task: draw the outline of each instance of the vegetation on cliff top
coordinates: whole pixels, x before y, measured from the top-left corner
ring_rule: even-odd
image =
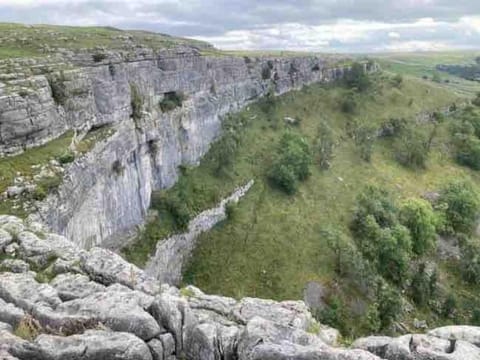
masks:
[[[170,36],[165,34],[154,33],[145,31],[123,30],[110,27],[79,27],[44,25],[28,25],[9,23],[0,23],[0,59],[10,58],[43,56],[61,49],[70,49],[70,50],[103,48],[117,50],[128,48],[135,48],[138,44],[154,49],[170,48],[175,46],[184,45],[192,46],[202,49],[209,49],[210,45],[201,41]],[[94,60],[101,60],[101,53],[94,54]]]

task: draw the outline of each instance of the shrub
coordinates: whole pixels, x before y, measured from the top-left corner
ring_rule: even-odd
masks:
[[[356,145],[359,149],[361,158],[366,161],[370,162],[373,151],[374,144],[376,140],[377,136],[377,131],[375,127],[371,125],[367,124],[360,124],[355,128],[354,133],[354,140]]]
[[[400,74],[398,74],[394,76],[392,80],[393,86],[400,88],[403,82],[403,76]]]
[[[346,85],[350,88],[354,88],[361,92],[366,90],[370,87],[371,83],[370,79],[368,75],[364,69],[364,65],[360,63],[354,63],[349,71],[345,74],[345,81]]]
[[[463,245],[462,243],[461,270],[462,276],[464,280],[472,284],[477,284],[480,280],[480,245],[472,240],[467,240]]]
[[[73,162],[75,159],[75,154],[71,151],[66,151],[58,157],[58,161],[62,164],[67,164]]]
[[[263,80],[267,80],[271,79],[271,68],[267,66],[265,67],[263,67],[262,70],[261,75]]]
[[[122,165],[121,161],[117,159],[117,160],[114,161],[112,165],[112,171],[117,175],[122,175],[125,169],[126,168]]]
[[[289,194],[293,194],[297,188],[297,182],[305,180],[310,174],[310,166],[312,162],[312,157],[309,145],[304,138],[296,134],[290,133],[288,132],[283,135],[278,148],[278,153],[270,171],[270,178],[273,182],[275,184]]]
[[[473,99],[472,102],[473,105],[480,107],[480,93],[478,93],[476,97],[476,98]]]
[[[480,208],[480,200],[478,194],[470,183],[458,181],[448,184],[442,191],[438,202],[445,204],[445,219],[447,228],[452,230],[457,233],[461,233],[470,234],[476,221]]]
[[[423,255],[434,248],[436,243],[436,217],[430,203],[422,199],[409,199],[400,207],[400,222],[409,229],[412,239],[412,248],[414,253],[418,255]]]
[[[159,105],[163,113],[164,112],[168,112],[173,110],[176,108],[181,107],[185,98],[184,94],[180,92],[169,92],[164,94],[164,98],[160,101]]]
[[[325,121],[321,121],[319,127],[318,131],[317,146],[316,146],[319,158],[319,164],[321,169],[328,169],[330,166],[333,158],[334,142],[334,135],[332,130],[329,126]]]
[[[184,201],[178,196],[173,196],[168,198],[166,205],[167,209],[172,216],[174,220],[177,227],[182,230],[186,230],[191,219],[191,215],[188,207],[185,201]]]
[[[140,93],[136,85],[132,84],[130,85],[131,97],[131,104],[132,112],[131,117],[136,121],[140,120],[142,118],[142,114],[144,102],[143,98]]]
[[[457,162],[461,165],[466,166],[474,170],[480,170],[480,140],[474,137],[470,136],[465,138],[461,142],[457,140],[456,157]]]
[[[351,114],[355,113],[357,106],[357,104],[354,98],[349,96],[342,100],[341,105],[341,111],[347,114]]]
[[[381,129],[381,136],[386,137],[394,137],[400,135],[407,127],[408,121],[404,118],[390,118],[383,123]]]
[[[103,53],[96,53],[92,55],[92,57],[93,61],[97,63],[100,62],[101,62],[107,58],[107,55]]]
[[[377,251],[377,269],[383,276],[398,285],[402,285],[406,278],[411,257],[411,238],[408,229],[402,225],[398,224],[391,228],[385,228],[380,231],[380,235],[376,242],[378,246]]]
[[[384,284],[379,287],[379,290],[377,296],[378,310],[380,321],[381,329],[386,329],[392,325],[402,314],[402,298],[400,294],[393,288],[387,285],[388,284]]]
[[[422,169],[426,167],[429,151],[429,142],[427,137],[421,132],[412,128],[408,128],[402,132],[402,134],[395,144],[395,157],[400,164],[413,169]]]
[[[59,76],[48,76],[47,79],[51,90],[52,96],[56,104],[59,105],[64,106],[68,98],[68,92],[66,87],[65,80],[63,73]]]
[[[450,293],[446,298],[443,304],[442,309],[442,315],[445,317],[453,317],[456,311],[457,305],[457,300],[454,294]]]
[[[412,299],[417,305],[422,306],[426,305],[432,294],[431,280],[425,270],[425,264],[421,263],[419,266],[417,271],[413,277],[410,288],[410,293]]]

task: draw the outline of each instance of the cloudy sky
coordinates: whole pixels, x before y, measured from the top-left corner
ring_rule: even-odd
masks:
[[[143,29],[206,40],[223,49],[278,49],[339,52],[418,51],[452,49],[480,49],[480,0],[154,0],[0,0],[0,21],[76,25],[107,25],[127,29]]]

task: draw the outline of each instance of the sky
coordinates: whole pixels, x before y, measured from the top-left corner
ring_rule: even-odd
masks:
[[[69,25],[99,25],[112,26],[124,29],[140,29],[205,40],[222,49],[265,50],[281,49],[285,50],[352,53],[462,49],[480,49],[480,0],[155,0],[0,0],[0,22],[19,22],[33,24],[43,23]]]

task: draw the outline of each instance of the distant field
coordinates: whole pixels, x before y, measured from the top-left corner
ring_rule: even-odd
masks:
[[[474,82],[463,79],[459,77],[453,76],[445,72],[440,72],[436,70],[436,65],[442,64],[451,65],[464,65],[473,64],[475,57],[480,56],[480,52],[455,52],[406,53],[375,55],[383,69],[387,71],[409,75],[417,77],[427,77],[431,80],[436,73],[439,76],[441,81],[437,85],[453,90],[460,95],[470,96],[478,92],[479,84]]]
[[[180,45],[188,45],[195,46],[201,49],[210,48],[209,44],[197,40],[174,37],[168,35],[142,31],[126,31],[109,27],[78,27],[43,25],[28,25],[5,23],[0,23],[0,59],[23,57],[43,56],[57,49],[93,49],[99,47],[104,47],[110,49],[116,49],[133,48],[137,45],[143,45],[155,49],[168,48]]]

